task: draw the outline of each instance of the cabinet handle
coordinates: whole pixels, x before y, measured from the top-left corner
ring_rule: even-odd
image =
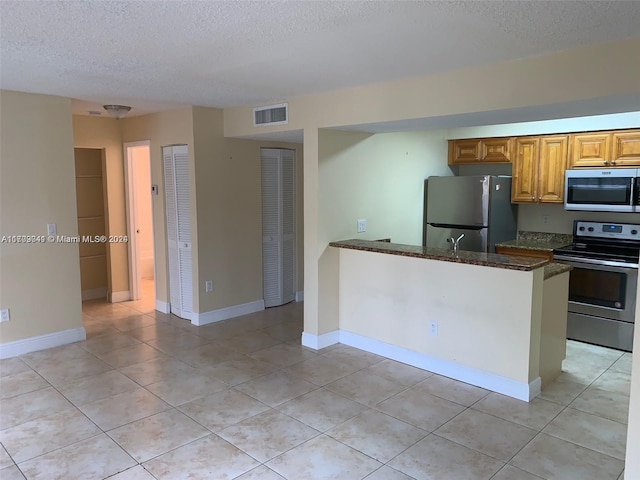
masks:
[[[615,166],[616,164],[615,160],[612,160],[610,163],[610,164]]]
[[[608,165],[609,162],[605,160],[604,162],[603,162],[605,166]]]

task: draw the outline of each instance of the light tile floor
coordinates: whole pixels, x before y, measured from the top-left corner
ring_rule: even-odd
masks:
[[[630,380],[631,354],[568,341],[568,354],[561,376],[530,404],[341,345],[317,352],[301,347],[302,304],[296,303],[202,327],[153,310],[152,300],[114,304],[91,300],[83,305],[87,341],[0,361],[0,479],[101,479],[132,480],[155,479],[343,479],[347,480],[454,479],[533,480],[545,479],[616,480],[623,476]]]

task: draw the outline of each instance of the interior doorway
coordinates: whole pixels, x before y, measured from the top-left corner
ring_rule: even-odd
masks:
[[[155,261],[153,215],[151,176],[150,141],[124,143],[126,204],[129,257],[129,280],[131,300],[155,303]]]
[[[261,168],[263,255],[263,294],[265,307],[279,306],[295,300],[295,186],[295,151],[288,149],[261,148],[260,152],[261,160]]]
[[[104,181],[104,150],[92,148],[74,148],[75,171],[76,181],[76,199],[78,230],[79,238],[104,236],[108,234],[106,222],[105,207],[106,188]],[[83,301],[107,297],[110,290],[106,243],[90,242],[81,241],[79,245],[80,269],[82,297]]]

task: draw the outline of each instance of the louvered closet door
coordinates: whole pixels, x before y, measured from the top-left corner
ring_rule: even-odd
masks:
[[[295,171],[295,160],[294,151],[290,150],[281,150],[281,188],[282,210],[282,275],[283,303],[287,303],[293,301],[295,296],[294,274],[295,260]]]
[[[182,318],[191,319],[193,304],[192,268],[189,187],[188,150],[187,146],[163,147],[163,154],[165,185],[165,194],[167,225],[167,238],[169,261],[169,284],[171,309],[172,313]]]
[[[295,266],[295,159],[294,152],[290,150],[268,149],[261,149],[262,193],[263,247],[263,283],[265,306],[270,307],[284,304],[293,301],[295,294],[294,276]]]

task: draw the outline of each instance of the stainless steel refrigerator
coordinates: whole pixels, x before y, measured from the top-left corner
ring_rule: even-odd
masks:
[[[446,240],[453,238],[457,239],[462,233],[464,236],[459,242],[459,250],[495,253],[495,244],[501,242],[515,239],[517,234],[517,206],[511,204],[511,177],[507,176],[476,175],[472,176],[450,176],[444,177],[432,176],[425,180],[424,191],[423,245],[430,247],[452,249],[452,244]]]

